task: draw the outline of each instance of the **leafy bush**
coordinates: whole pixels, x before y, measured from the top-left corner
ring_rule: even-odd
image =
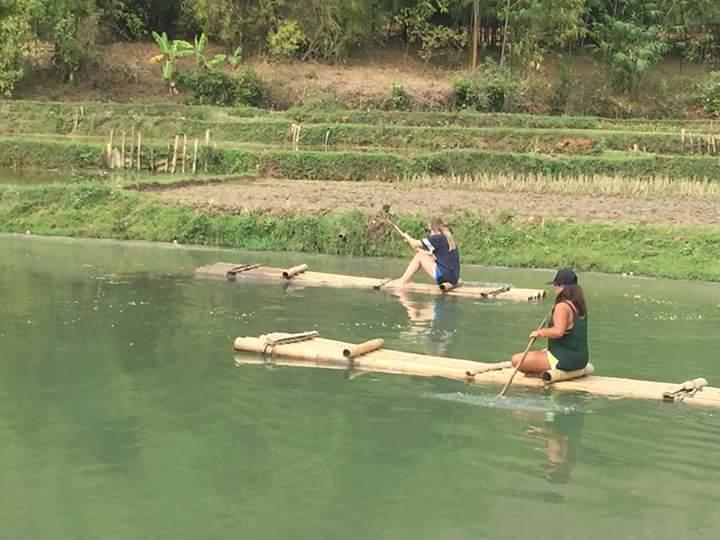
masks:
[[[145,38],[148,34],[148,29],[146,25],[145,13],[141,5],[133,2],[129,2],[121,0],[97,0],[97,4],[100,17],[101,34],[106,42],[110,42],[115,39],[131,41],[136,41]]]
[[[244,66],[235,77],[237,81],[237,94],[236,105],[260,107],[264,102],[264,94],[262,81],[256,71],[250,66]]]
[[[489,61],[474,72],[469,72],[456,79],[453,90],[453,105],[458,108],[469,108],[484,112],[499,112],[504,111],[506,100],[516,91],[517,83],[508,69],[493,62]]]
[[[201,104],[228,106],[261,106],[263,101],[263,94],[261,82],[255,71],[247,65],[235,77],[219,70],[207,69],[200,69],[178,73],[178,81],[180,86],[192,91],[197,102]]]
[[[97,16],[93,14],[83,17],[70,13],[58,19],[53,28],[53,36],[55,48],[53,59],[53,63],[57,69],[63,81],[72,82],[81,70],[96,61],[97,57],[95,47],[98,30],[98,23]]]
[[[662,35],[662,28],[657,25],[646,26],[633,21],[624,21],[608,16],[600,23],[595,23],[592,34],[597,44],[594,48],[605,62],[609,65],[615,84],[618,89],[628,93],[636,89],[642,77],[651,66],[661,60],[664,53],[668,51],[668,46]]]
[[[551,99],[551,104],[553,112],[557,114],[565,114],[567,110],[567,105],[576,83],[577,75],[572,67],[569,63],[563,62],[558,65],[558,84]]]
[[[270,55],[277,58],[292,58],[297,56],[307,39],[297,21],[289,20],[281,23],[275,31],[270,32],[267,38],[269,51]]]
[[[0,11],[1,15],[0,20],[0,94],[11,95],[16,83],[24,76],[22,60],[22,50],[31,33],[31,20],[32,14],[29,7],[19,3],[4,6]]]
[[[385,102],[385,109],[392,110],[408,110],[411,105],[411,97],[407,92],[402,84],[394,83],[392,86],[390,97]]]
[[[712,71],[704,83],[699,86],[699,96],[705,110],[710,114],[716,116],[720,116],[720,71]]]

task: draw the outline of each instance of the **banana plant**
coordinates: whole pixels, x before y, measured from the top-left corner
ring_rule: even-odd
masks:
[[[211,58],[207,58],[204,53],[207,43],[207,36],[203,32],[200,36],[196,36],[194,40],[194,52],[196,59],[197,68],[207,69],[211,69],[225,62],[228,56],[224,54],[216,54]]]
[[[235,50],[227,59],[228,63],[232,66],[233,69],[237,68],[242,62],[243,48],[240,46],[235,49]]]
[[[153,30],[152,35],[160,49],[161,53],[150,60],[154,63],[165,60],[162,71],[162,77],[169,84],[170,92],[172,93],[176,92],[174,79],[175,71],[175,61],[179,58],[191,56],[193,53],[193,45],[187,41],[181,40],[170,40],[164,31],[161,35]]]

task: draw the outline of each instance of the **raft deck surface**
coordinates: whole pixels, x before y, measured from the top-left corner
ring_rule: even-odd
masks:
[[[268,345],[265,336],[236,338],[234,346],[235,351],[241,353],[255,353],[236,356],[236,364],[263,364],[269,361],[275,365],[346,370],[351,369],[358,372],[373,372],[444,378],[466,381],[478,384],[490,384],[505,385],[514,370],[506,363],[488,363],[380,349],[350,360],[344,357],[343,350],[353,345],[345,342],[318,338],[288,344]],[[663,401],[663,395],[677,384],[590,375],[577,379],[552,383],[555,390],[585,392],[600,396]],[[688,394],[681,402],[706,407],[720,407],[720,388],[706,386],[693,395]],[[541,378],[527,377],[519,372],[512,383],[517,386],[540,388],[545,386]],[[468,378],[468,372],[478,372],[474,377]],[[272,334],[273,337],[282,337],[290,334]],[[266,358],[257,358],[259,353]]]
[[[252,265],[249,269],[237,272],[230,279],[237,281],[275,281],[291,285],[323,287],[348,288],[381,289],[393,290],[392,286],[388,287],[385,280],[374,278],[306,271],[289,279],[283,277],[284,269],[257,265]],[[540,300],[546,296],[546,292],[541,289],[523,289],[511,287],[485,287],[466,285],[461,284],[452,290],[443,291],[435,284],[413,283],[403,289],[410,292],[437,295],[445,294],[451,296],[475,298],[495,298],[500,300],[529,301]],[[226,263],[217,263],[196,269],[195,276],[209,278],[228,279],[228,273],[243,266],[238,264]]]

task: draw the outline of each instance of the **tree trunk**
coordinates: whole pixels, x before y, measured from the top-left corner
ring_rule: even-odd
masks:
[[[510,8],[511,0],[507,0],[506,5],[504,25],[502,46],[501,50],[500,65],[503,65],[505,60],[505,54],[507,42],[507,37],[509,21]]]

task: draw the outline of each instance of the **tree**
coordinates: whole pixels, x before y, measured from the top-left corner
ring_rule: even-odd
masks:
[[[586,5],[584,0],[554,0],[552,9],[549,9],[545,0],[517,0],[505,2],[501,12],[505,27],[501,64],[505,57],[505,49],[508,30],[512,31],[512,56],[516,58],[524,65],[539,66],[548,50],[561,50],[575,43],[586,34],[586,29],[583,19]]]
[[[403,29],[406,36],[406,52],[410,44],[418,43],[420,47],[419,56],[428,62],[439,50],[450,48],[464,48],[466,41],[466,36],[464,32],[456,31],[445,25],[432,23],[432,19],[439,15],[445,15],[449,13],[450,4],[449,0],[419,0],[414,6],[402,8],[399,13],[394,19]]]
[[[31,28],[33,17],[38,7],[36,0],[0,0],[0,93],[10,97],[16,84],[24,76],[24,70],[22,60],[24,48],[32,35]]]
[[[591,30],[591,35],[595,42],[595,48],[603,60],[610,66],[616,86],[627,93],[634,90],[645,72],[654,64],[661,60],[668,47],[662,28],[657,22],[660,14],[656,3],[642,0],[629,0],[622,6],[605,13],[599,21],[594,23]]]

